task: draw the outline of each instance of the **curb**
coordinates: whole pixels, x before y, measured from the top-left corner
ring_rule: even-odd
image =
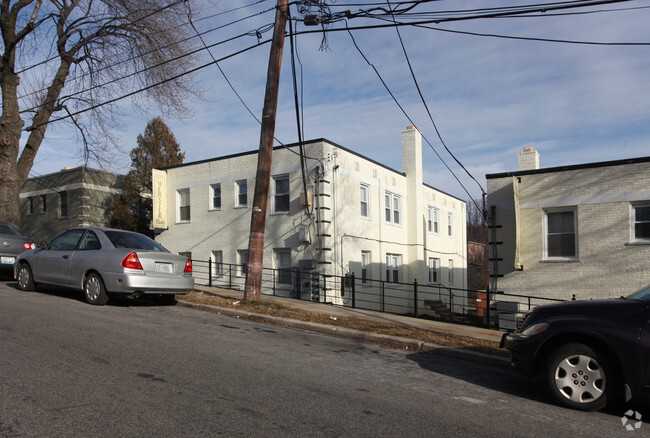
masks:
[[[437,354],[443,356],[477,362],[511,369],[509,358],[467,350],[447,347],[435,344],[407,338],[381,334],[311,322],[248,312],[205,304],[200,304],[177,300],[180,306],[191,308],[217,314],[240,318],[302,330],[380,344],[389,344],[398,346],[402,349]]]

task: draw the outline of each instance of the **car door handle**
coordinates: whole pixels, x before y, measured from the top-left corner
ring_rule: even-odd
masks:
[[[65,255],[61,257],[64,259],[68,259],[69,257],[69,255]]]

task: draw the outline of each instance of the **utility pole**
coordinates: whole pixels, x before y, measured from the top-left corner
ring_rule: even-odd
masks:
[[[273,145],[281,64],[286,24],[288,13],[288,0],[277,0],[274,31],[269,60],[265,96],[262,119],[258,161],[251,219],[248,253],[248,265],[244,296],[244,300],[252,300],[259,299],[261,291],[263,260],[265,227],[270,179]]]

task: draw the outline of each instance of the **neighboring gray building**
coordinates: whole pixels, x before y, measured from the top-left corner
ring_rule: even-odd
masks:
[[[569,300],[575,295],[575,299],[608,298],[629,294],[650,283],[650,157],[540,169],[538,152],[527,147],[519,156],[519,171],[486,175],[488,191],[488,213],[491,218],[488,253],[490,260],[491,290],[499,292]]]
[[[60,233],[74,226],[104,226],[108,224],[109,207],[111,203],[121,192],[125,176],[105,171],[97,170],[85,167],[78,167],[71,169],[67,168],[55,173],[28,179],[22,187],[20,195],[21,231],[35,241],[48,241]]]

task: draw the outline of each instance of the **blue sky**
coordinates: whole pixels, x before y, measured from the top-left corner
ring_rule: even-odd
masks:
[[[650,134],[650,46],[605,46],[529,41],[466,35],[419,28],[401,27],[402,36],[417,79],[442,138],[463,165],[485,189],[485,174],[517,170],[517,153],[530,145],[540,152],[540,167],[548,167],[649,156]],[[319,50],[322,34],[299,35],[296,42],[302,65],[304,100],[304,139],[325,138],[401,171],[400,133],[410,123],[390,97],[375,74],[359,54],[346,31],[327,33],[328,50]],[[600,42],[650,42],[650,3],[633,1],[590,9],[608,12],[559,16],[549,13],[537,17],[497,18],[441,23],[432,26],[443,29],[523,37]],[[215,66],[203,69],[195,79],[204,91],[202,99],[189,102],[194,113],[181,120],[165,118],[185,153],[187,162],[258,149],[260,127],[238,100]],[[354,38],[417,126],[461,181],[472,197],[480,197],[480,189],[444,150],[418,96],[394,28],[353,31]],[[266,45],[219,63],[238,92],[256,115],[261,114],[269,49]],[[197,29],[203,31],[273,7],[276,0],[206,1],[195,15]],[[80,164],[79,149],[69,132],[50,127],[33,169],[37,175]],[[286,144],[297,141],[288,40],[285,45],[276,130],[276,137]],[[154,108],[149,115],[132,112],[125,101],[121,152],[117,152],[104,167],[116,172],[126,173],[130,165],[129,153],[149,119],[158,114]],[[428,145],[423,146],[425,182],[464,200],[470,197]],[[273,22],[274,12],[268,12],[204,36],[208,45]],[[475,1],[438,1],[419,6],[418,11],[444,11],[529,3],[506,1]],[[258,42],[256,36],[248,36],[233,43],[217,46],[212,53],[217,59]],[[332,11],[366,9],[343,0],[330,1]],[[352,19],[350,27],[382,23],[376,20]],[[245,6],[250,6],[202,21],[198,18]],[[200,62],[210,62],[207,52]],[[343,28],[343,21],[331,27]],[[300,23],[298,31],[307,29]]]

